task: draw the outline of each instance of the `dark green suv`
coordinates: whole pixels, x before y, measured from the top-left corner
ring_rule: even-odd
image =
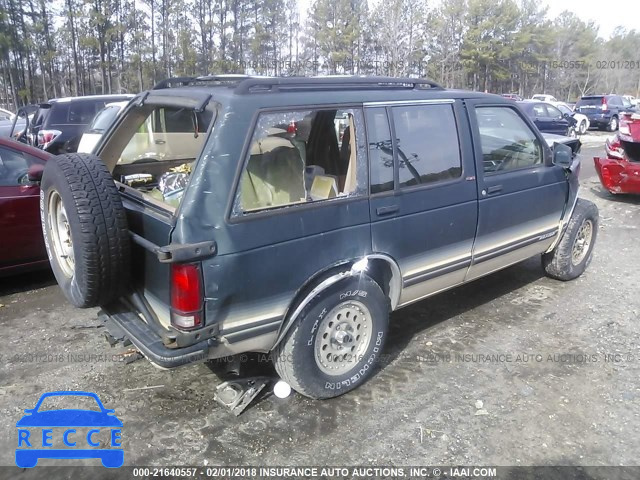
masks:
[[[171,79],[136,97],[103,136],[93,155],[65,154],[48,163],[42,182],[41,211],[50,260],[57,279],[69,300],[78,307],[102,306],[101,317],[114,338],[132,342],[152,363],[165,368],[246,352],[271,352],[278,373],[299,392],[316,399],[336,396],[358,386],[371,375],[385,343],[389,312],[539,254],[547,274],[566,281],[580,275],[591,260],[598,224],[597,208],[577,197],[579,162],[565,144],[549,147],[535,127],[513,102],[495,95],[445,89],[428,80],[371,77],[263,78],[221,76]]]

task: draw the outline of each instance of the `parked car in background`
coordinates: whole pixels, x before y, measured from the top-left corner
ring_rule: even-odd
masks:
[[[13,120],[13,118],[15,115],[14,113],[8,110],[1,108],[0,109],[0,121],[9,120]]]
[[[546,94],[536,94],[531,97],[531,100],[535,100],[549,103],[554,104],[558,102],[558,101],[554,96]]]
[[[561,102],[557,102],[554,106],[560,110],[563,115],[569,115],[573,117],[576,121],[576,125],[575,129],[578,134],[582,135],[586,133],[590,126],[589,118],[585,115],[574,111],[568,104]]]
[[[623,95],[623,99],[624,98],[629,101],[629,102],[633,107],[637,107],[638,100],[635,96],[629,95]]]
[[[640,114],[622,113],[620,119],[619,133],[607,139],[605,146],[606,157],[594,157],[596,171],[604,188],[614,194],[625,193],[640,194]]]
[[[523,99],[518,94],[512,93],[508,93],[504,94],[501,94],[502,97],[507,98],[511,100],[518,101],[522,101]]]
[[[612,132],[618,130],[620,115],[625,112],[635,112],[635,109],[629,100],[619,95],[609,94],[611,95],[590,95],[581,97],[576,104],[575,111],[587,116],[592,126]]]
[[[15,114],[7,109],[0,108],[0,137],[8,137],[10,134],[11,128]]]
[[[81,137],[77,151],[80,152],[90,153],[98,142],[108,127],[113,123],[117,116],[124,108],[128,103],[128,101],[123,101],[119,102],[113,102],[106,105],[103,109],[98,112],[92,121],[85,130]]]
[[[564,114],[556,107],[546,102],[531,100],[525,100],[517,103],[520,107],[539,129],[542,132],[571,137],[576,136],[576,121],[570,114]]]
[[[35,179],[42,173],[45,163],[52,155],[39,149],[7,138],[0,138],[0,276],[19,271],[47,267],[48,261],[42,234],[39,211],[39,186]]]
[[[51,153],[56,154],[76,151],[85,128],[93,119],[98,111],[104,108],[107,103],[129,100],[134,95],[124,94],[120,95],[102,95],[79,97],[68,97],[56,99],[52,99],[45,103],[39,104],[38,109],[34,116],[33,121],[28,123],[25,136],[29,143]]]

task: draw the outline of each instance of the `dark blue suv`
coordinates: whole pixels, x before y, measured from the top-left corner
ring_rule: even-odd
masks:
[[[636,110],[629,100],[619,95],[595,95],[583,96],[576,104],[575,111],[585,115],[589,118],[590,125],[601,129],[605,129],[611,132],[616,131],[619,125],[620,114],[624,112],[635,112]]]
[[[48,163],[41,184],[41,215],[53,271],[67,298],[78,307],[102,306],[101,316],[114,340],[131,341],[152,363],[168,368],[244,352],[269,352],[281,377],[302,394],[315,398],[335,397],[358,386],[371,376],[385,343],[390,312],[539,254],[546,274],[565,281],[578,277],[590,263],[598,229],[596,205],[578,198],[579,163],[567,145],[556,143],[550,148],[534,124],[513,101],[495,95],[446,89],[425,79],[374,77],[278,78],[211,76],[168,80],[133,99],[96,146],[97,155],[65,154]]]

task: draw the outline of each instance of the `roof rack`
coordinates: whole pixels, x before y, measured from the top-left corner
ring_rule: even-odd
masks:
[[[421,78],[404,78],[369,76],[325,76],[319,77],[251,77],[239,83],[235,90],[235,94],[242,94],[285,91],[327,91],[361,89],[444,89],[440,85],[430,80]]]
[[[251,77],[247,75],[235,74],[228,74],[226,75],[211,75],[195,77],[189,76],[168,78],[157,83],[153,88],[153,90],[186,86],[208,86],[223,85],[230,86],[237,85],[238,83]]]
[[[154,86],[154,89],[160,89],[184,86],[223,86],[234,87],[234,93],[241,94],[287,91],[328,91],[362,89],[443,89],[442,86],[428,79],[420,78],[402,78],[375,76],[329,76],[307,77],[275,77],[255,76],[231,74],[232,75],[213,75],[197,77],[178,77],[165,79]]]

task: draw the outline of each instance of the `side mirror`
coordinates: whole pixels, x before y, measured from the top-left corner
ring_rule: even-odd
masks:
[[[29,181],[35,183],[39,183],[42,179],[44,169],[44,165],[40,164],[34,164],[29,167],[27,174]]]
[[[567,169],[571,167],[572,163],[572,159],[573,153],[572,148],[564,144],[558,143],[554,143],[553,148],[553,158],[552,163],[557,166]]]

